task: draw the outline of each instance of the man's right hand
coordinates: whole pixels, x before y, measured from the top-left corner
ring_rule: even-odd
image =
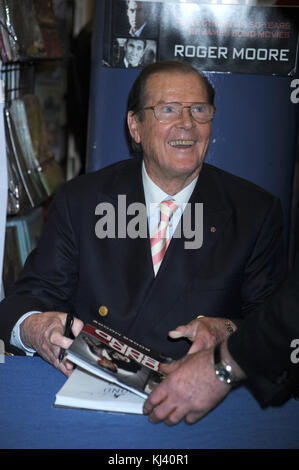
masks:
[[[74,366],[65,358],[61,363],[58,359],[60,348],[68,349],[72,343],[72,340],[63,336],[64,328],[67,316],[67,313],[55,312],[45,312],[43,313],[31,315],[24,320],[20,327],[21,338],[24,344],[33,349],[44,359],[62,372],[67,376],[71,375]],[[79,334],[83,327],[83,322],[76,317],[72,327],[72,331],[75,337]]]

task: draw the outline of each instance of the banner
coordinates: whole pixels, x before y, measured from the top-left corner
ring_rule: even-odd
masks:
[[[187,61],[203,71],[290,76],[295,75],[298,41],[298,27],[299,9],[294,7],[231,5],[218,5],[191,3],[177,3],[172,0],[160,2],[117,0],[105,0],[105,22],[103,40],[103,66],[118,68],[141,68],[158,60],[180,60]]]

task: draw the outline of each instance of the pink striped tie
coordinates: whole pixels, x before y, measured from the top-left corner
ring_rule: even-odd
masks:
[[[156,276],[163,259],[165,253],[167,249],[170,242],[169,229],[169,222],[173,214],[178,208],[177,203],[173,200],[167,200],[160,203],[160,222],[156,230],[150,240],[153,263],[154,272]]]

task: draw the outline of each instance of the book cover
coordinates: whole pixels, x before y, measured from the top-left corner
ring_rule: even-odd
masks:
[[[19,217],[14,217],[6,221],[6,229],[13,227],[16,229],[17,240],[18,244],[18,250],[21,262],[21,266],[23,266],[29,253],[29,249],[28,242],[22,219]]]
[[[36,154],[35,147],[36,143],[32,140],[28,119],[26,106],[23,98],[17,98],[11,101],[9,112],[17,138],[12,141],[18,141],[20,147],[22,151],[27,169],[27,171],[30,176],[31,181],[34,186],[36,192],[41,200],[45,200],[47,196],[46,192],[40,178],[41,166]]]
[[[22,2],[18,2],[14,0],[0,0],[0,10],[2,21],[1,21],[4,28],[8,33],[8,38],[13,54],[12,60],[24,60],[33,57],[45,57],[45,49],[39,25],[38,24],[34,7],[33,0],[22,0]]]
[[[55,192],[57,188],[64,180],[63,170],[55,160],[50,148],[43,112],[38,95],[28,94],[21,97],[24,104],[27,120],[30,135],[34,153],[39,164],[39,176],[48,196],[50,196]]]
[[[7,201],[7,215],[12,215],[20,213],[22,210],[27,211],[31,209],[31,202],[27,195],[26,189],[23,183],[22,178],[19,172],[13,156],[11,153],[11,149],[6,141],[6,149],[7,171],[8,188]]]
[[[51,196],[57,188],[64,180],[63,170],[55,160],[50,148],[47,135],[45,123],[42,110],[39,99],[37,95],[28,94],[13,100],[10,107],[10,112],[15,125],[16,132],[23,149],[28,169],[30,169],[31,175],[35,176],[35,182],[42,194],[46,194],[46,197]]]
[[[89,410],[124,413],[139,414],[143,414],[143,407],[144,399],[118,385],[108,382],[82,369],[77,367],[56,395],[54,405],[54,407],[61,408],[75,408]]]
[[[23,141],[17,132],[14,120],[13,120],[10,112],[7,108],[4,115],[5,119],[5,126],[7,149],[7,157],[13,170],[12,176],[15,176],[11,181],[9,189],[11,191],[10,195],[14,195],[15,200],[11,206],[9,214],[20,213],[36,206],[45,201],[46,197],[45,192],[41,193],[40,188],[36,183],[36,175],[32,168],[28,162]]]
[[[18,236],[19,248],[22,264],[23,266],[31,251],[36,247],[41,235],[44,223],[44,215],[42,207],[37,207],[25,215],[19,216],[15,216],[11,218],[7,219],[6,227],[16,227]]]
[[[80,333],[75,339],[67,352],[67,358],[72,362],[82,368],[103,379],[116,384],[144,398],[163,380],[163,376],[159,371],[161,363],[170,362],[171,360],[158,352],[143,346],[133,340],[94,319],[92,323],[86,324]]]

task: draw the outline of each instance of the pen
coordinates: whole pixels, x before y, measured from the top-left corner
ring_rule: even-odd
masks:
[[[72,314],[68,313],[67,316],[64,331],[64,336],[70,338],[72,334],[72,326],[74,321],[74,317]],[[65,350],[64,348],[60,348],[59,358],[59,362],[61,362],[63,359],[65,355]]]

